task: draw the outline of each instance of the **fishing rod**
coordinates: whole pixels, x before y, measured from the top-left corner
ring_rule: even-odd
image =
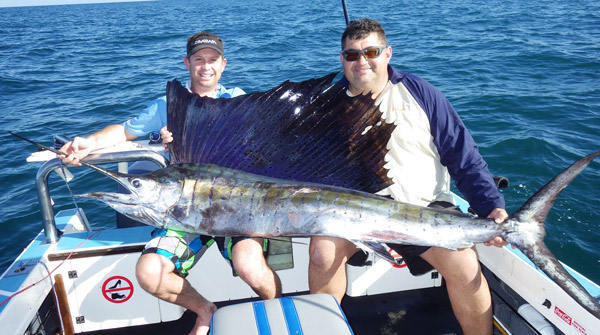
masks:
[[[346,25],[350,24],[349,23],[349,19],[347,10],[345,0],[341,0],[343,8],[344,14]]]
[[[48,147],[19,135],[10,131],[8,131],[8,133],[18,138],[28,142],[37,146],[45,150],[47,150],[59,155],[63,156],[68,157],[68,154],[59,151],[53,148]],[[85,166],[90,167],[94,169],[98,168],[94,165],[80,160],[80,163]]]

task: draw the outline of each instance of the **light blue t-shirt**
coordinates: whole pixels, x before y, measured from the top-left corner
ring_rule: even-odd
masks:
[[[138,137],[146,135],[152,132],[159,132],[167,123],[166,95],[148,103],[147,107],[136,117],[129,120],[123,123],[125,130],[130,134]],[[231,89],[227,89],[218,83],[217,88],[216,98],[232,98],[246,93],[243,90],[237,87]]]

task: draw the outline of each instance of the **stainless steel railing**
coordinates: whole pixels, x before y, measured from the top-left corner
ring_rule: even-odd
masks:
[[[39,203],[45,235],[45,243],[57,243],[59,236],[59,232],[56,226],[54,215],[54,211],[49,191],[48,182],[49,175],[61,167],[60,159],[54,158],[43,164],[38,171],[36,177],[36,185]],[[161,153],[151,150],[135,150],[133,151],[108,153],[91,155],[85,158],[85,161],[92,164],[115,163],[138,161],[150,161],[156,163],[160,168],[168,166],[168,161]]]

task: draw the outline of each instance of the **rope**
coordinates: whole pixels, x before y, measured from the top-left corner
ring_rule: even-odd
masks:
[[[56,308],[58,315],[58,316],[60,323],[60,329],[62,334],[64,334],[64,330],[65,330],[63,321],[60,309],[58,297],[54,285],[52,278],[51,273],[45,263],[38,260],[38,263],[42,264],[48,273],[48,277],[50,280],[50,282],[55,300]]]
[[[14,293],[1,302],[0,301],[0,306],[2,306],[16,296],[30,289],[48,278],[49,279],[54,298],[60,324],[61,335],[65,333],[64,325],[59,305],[58,295],[54,286],[54,282],[52,278],[52,274],[71,257],[76,250],[101,230],[96,231],[74,248],[71,251],[67,257],[51,271],[49,269],[46,263],[41,260],[27,261],[23,261],[19,264],[22,268],[31,265],[42,264],[48,273],[45,277],[34,283]],[[83,217],[81,216],[80,209],[75,199],[74,195],[67,179],[67,173],[64,164],[60,161],[60,168],[64,177],[65,183],[76,210],[76,214],[83,223]]]
[[[101,230],[98,230],[92,234],[85,240],[75,247],[63,261],[53,270],[48,272],[48,276],[41,279],[37,282],[32,284],[27,287],[20,290],[14,293],[10,296],[0,303],[0,307],[6,303],[15,296],[25,291],[38,284],[47,278],[50,277],[51,284],[53,289],[54,289],[52,281],[51,274],[59,268],[64,262],[70,258],[76,249],[77,249],[91,238]],[[83,222],[83,218],[81,217],[80,210],[74,196],[72,191],[66,178],[66,170],[61,160],[60,167],[62,172],[65,177],[65,183],[70,195],[76,210],[77,215]],[[39,263],[43,264],[46,269],[48,269],[45,263],[44,263],[39,260],[33,261],[22,261],[19,265],[24,267],[28,265],[33,265]]]
[[[11,299],[21,293],[29,289],[43,281],[47,278],[51,276],[51,274],[55,272],[62,264],[69,259],[77,248],[78,248],[90,239],[96,234],[101,231],[99,230],[92,234],[85,240],[72,250],[66,258],[55,268],[51,271],[49,273],[47,276],[32,284],[14,293],[10,296],[0,303],[0,307],[6,303]],[[38,260],[32,262],[28,262],[24,261],[19,264],[25,266],[29,264],[34,264],[41,263],[45,265],[42,261]]]
[[[60,166],[62,173],[63,174],[65,183],[68,190],[71,198],[76,210],[76,214],[83,223],[83,219],[81,216],[79,208],[71,188],[70,189],[69,182],[66,176],[66,169],[64,165],[61,160],[60,165]]]

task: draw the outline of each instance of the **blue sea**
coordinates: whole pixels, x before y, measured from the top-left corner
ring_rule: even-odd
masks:
[[[165,94],[166,82],[175,78],[185,81],[188,73],[182,61],[187,36],[206,29],[223,37],[228,61],[221,83],[227,87],[237,86],[248,92],[267,90],[286,80],[300,81],[340,70],[340,40],[345,24],[341,0],[260,0],[230,1],[166,0],[162,1],[8,8],[0,8],[0,111],[3,115],[0,130],[0,271],[4,271],[42,227],[34,181],[39,164],[24,161],[36,148],[7,134],[10,130],[51,146],[53,135],[87,135],[112,123],[120,123],[138,114],[147,102]],[[412,72],[430,81],[446,94],[470,130],[493,174],[510,178],[510,188],[502,190],[509,214],[519,208],[532,194],[573,161],[600,148],[600,1],[537,1],[503,0],[420,1],[346,0],[350,18],[368,17],[381,20],[393,50],[392,64],[400,70]],[[561,194],[548,217],[546,243],[559,259],[600,284],[600,159],[594,162]],[[114,190],[117,185],[86,168],[71,168],[76,178],[70,183],[73,193]],[[76,200],[96,230],[113,226],[115,213],[99,202]],[[75,206],[64,181],[53,175],[49,181],[56,211]]]

